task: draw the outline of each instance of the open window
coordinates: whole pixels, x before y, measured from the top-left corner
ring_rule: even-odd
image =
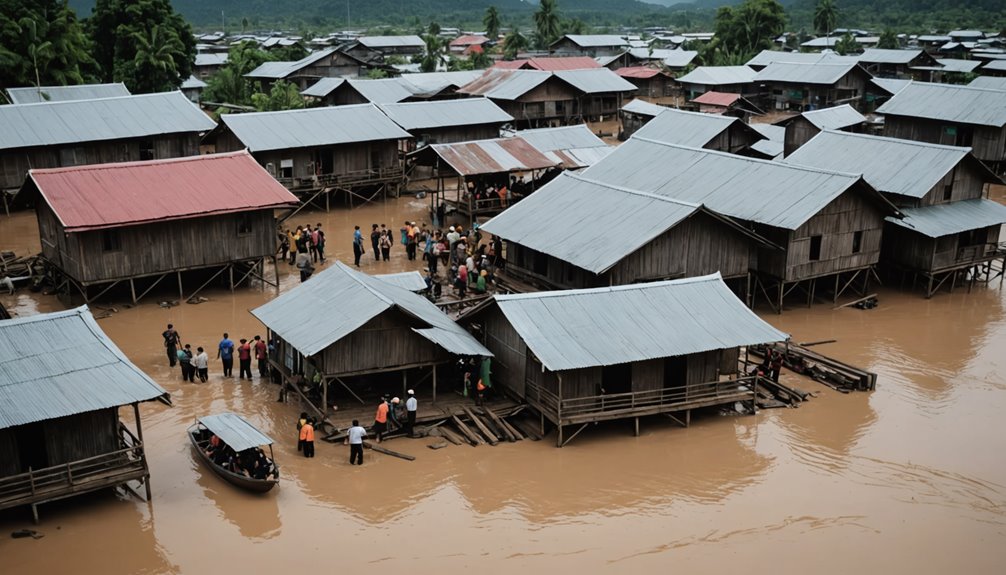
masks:
[[[243,236],[251,234],[253,230],[252,219],[251,214],[247,213],[239,214],[237,225],[237,233],[239,236]]]
[[[111,230],[102,230],[102,248],[103,252],[116,252],[121,250],[121,238],[118,230],[113,229]]]
[[[862,248],[863,232],[861,231],[857,231],[853,233],[852,248],[852,253],[856,254],[861,253]]]
[[[152,160],[155,159],[154,150],[154,144],[152,140],[141,140],[139,143],[139,157],[140,161]]]
[[[293,178],[293,159],[283,159],[280,163],[280,169],[279,178]]]
[[[822,235],[817,235],[810,238],[809,261],[818,261],[821,259]]]

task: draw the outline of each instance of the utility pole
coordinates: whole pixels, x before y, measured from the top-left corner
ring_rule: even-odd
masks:
[[[350,0],[346,0],[347,14],[347,31],[351,30],[350,9]]]
[[[221,10],[221,22],[222,26],[221,28],[221,32],[226,33],[225,17],[224,12],[225,11]]]

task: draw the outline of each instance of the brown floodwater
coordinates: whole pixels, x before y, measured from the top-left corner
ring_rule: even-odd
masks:
[[[395,439],[388,447],[417,456],[409,462],[368,452],[365,466],[349,466],[345,446],[319,442],[316,459],[297,457],[293,425],[300,406],[275,402],[275,385],[222,379],[218,369],[207,385],[182,384],[165,364],[159,333],[171,321],[186,342],[213,347],[223,331],[242,338],[265,331],[247,311],[275,296],[269,289],[208,290],[206,304],[161,308],[156,302],[177,297],[168,290],[132,308],[109,301],[119,310],[99,323],[129,357],[171,393],[174,407],[153,403],[141,406],[154,498],[148,503],[104,492],[40,506],[41,524],[33,527],[29,509],[0,511],[0,559],[3,573],[87,572],[132,573],[331,572],[347,568],[451,573],[470,568],[483,573],[538,572],[579,569],[581,573],[692,570],[700,573],[748,570],[787,573],[909,572],[914,573],[1000,573],[1006,555],[1006,298],[998,285],[925,299],[918,294],[880,288],[881,307],[868,311],[819,305],[763,317],[800,341],[837,339],[818,350],[881,374],[876,392],[845,395],[787,373],[784,380],[818,395],[797,409],[764,410],[755,416],[702,416],[686,430],[660,419],[644,419],[641,437],[633,437],[629,422],[590,428],[561,450],[548,441],[430,450],[426,440]],[[240,492],[208,472],[194,457],[183,430],[199,415],[226,409],[243,413],[274,438],[283,475],[280,487],[263,498]],[[427,200],[406,198],[357,208],[299,214],[292,224],[323,222],[331,255],[351,262],[351,226],[386,223],[396,231],[404,219],[426,220]],[[39,249],[33,214],[0,219],[0,248],[25,253]],[[63,309],[55,298],[21,291],[0,301],[21,315]],[[396,244],[394,261],[381,265],[364,256],[364,271],[375,273],[418,269]],[[43,539],[11,539],[6,534],[20,528],[37,528]],[[298,280],[281,264],[284,290]]]

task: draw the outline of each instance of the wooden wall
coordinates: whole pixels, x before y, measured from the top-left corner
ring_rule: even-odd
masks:
[[[444,144],[477,140],[499,138],[501,123],[491,123],[489,124],[476,124],[438,128],[425,128],[410,130],[417,142],[421,140],[426,144],[437,143]]]
[[[526,345],[495,304],[477,316],[477,321],[482,323],[484,338],[483,344],[494,354],[492,365],[492,376],[494,384],[503,387],[518,399],[523,399],[525,394],[525,364],[528,351]]]
[[[932,269],[936,240],[900,226],[889,222],[885,222],[882,250],[884,262],[911,269],[928,271]],[[953,248],[956,249],[956,241]]]
[[[819,133],[821,130],[801,115],[792,119],[785,127],[784,146],[784,156],[788,157],[800,147]]]
[[[722,151],[732,153],[737,153],[749,147],[760,139],[748,129],[746,129],[737,123],[733,123],[727,130],[725,130],[704,146],[705,149]]]
[[[0,429],[0,478],[16,475],[22,472],[21,467],[21,463],[14,428]]]
[[[281,179],[283,160],[293,160],[292,178],[304,182],[310,182],[315,175],[334,174],[338,175],[371,170],[394,168],[398,165],[397,141],[391,140],[378,141],[299,149],[263,151],[254,154],[255,159],[276,178]]]
[[[908,207],[926,206],[971,199],[978,199],[982,197],[985,183],[985,177],[973,163],[968,161],[963,161],[945,175],[938,184],[933,187],[921,200],[917,200],[917,204]],[[951,196],[949,200],[944,200],[944,191],[947,186],[951,186]]]
[[[443,349],[412,331],[412,327],[426,327],[423,323],[395,310],[388,310],[365,324],[321,352],[321,364],[325,373],[331,375],[351,374],[393,369],[397,367],[419,364],[434,364],[448,361],[450,357]]]
[[[1006,127],[998,128],[986,126],[973,126],[945,121],[892,115],[885,115],[884,136],[948,145],[970,146],[975,157],[983,161],[992,163],[1006,161]]]
[[[277,239],[272,209],[161,222],[118,228],[113,232],[119,236],[120,250],[104,251],[104,230],[98,230],[69,234],[63,252],[51,257],[55,249],[49,246],[43,234],[43,253],[57,262],[62,261],[66,273],[83,283],[93,283],[224,264],[233,261],[271,256],[275,253]],[[251,233],[238,234],[239,224],[247,216]],[[40,231],[47,226],[40,214]],[[63,231],[57,225],[56,233],[61,236]]]
[[[70,462],[119,450],[118,423],[117,408],[111,408],[102,410],[87,412],[44,422],[44,438],[50,466]]]

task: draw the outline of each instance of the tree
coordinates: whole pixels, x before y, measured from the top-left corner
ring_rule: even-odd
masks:
[[[534,12],[534,19],[536,30],[536,39],[539,47],[543,49],[548,47],[553,42],[559,38],[561,31],[561,19],[558,9],[557,0],[540,0],[539,8]]]
[[[841,55],[855,54],[861,52],[861,46],[850,33],[846,32],[835,44],[834,48],[835,52]]]
[[[91,80],[95,69],[95,62],[91,55],[90,41],[72,9],[68,7],[65,0],[0,0],[0,84],[10,86],[79,84]]]
[[[746,0],[741,4],[735,7],[726,6],[719,8],[716,15],[715,34],[714,40],[705,47],[708,53],[722,55],[711,59],[721,59],[728,55],[731,60],[748,60],[761,50],[773,48],[775,38],[782,34],[786,25],[786,16],[782,5],[776,0]]]
[[[503,55],[505,60],[512,60],[516,59],[520,52],[527,50],[529,43],[528,39],[520,32],[519,28],[515,26],[511,32],[504,38],[504,48]]]
[[[587,26],[585,22],[578,18],[574,18],[566,21],[563,24],[563,33],[566,34],[582,35],[587,33]]]
[[[476,51],[470,54],[471,69],[485,69],[490,67],[493,65],[493,61],[491,57],[483,51]]]
[[[881,49],[898,49],[900,45],[899,39],[894,31],[888,28],[883,31],[879,38],[877,47]]]
[[[84,21],[94,41],[94,53],[104,82],[123,81],[131,91],[136,93],[177,88],[183,80],[190,76],[195,55],[195,42],[191,28],[180,15],[174,12],[169,0],[97,0],[91,17]],[[157,41],[172,44],[172,37],[179,43],[169,52],[173,65],[154,69],[140,67],[135,64],[139,47],[137,38],[144,37],[149,41],[154,39],[151,34],[155,27],[159,29]]]
[[[247,17],[243,17],[241,22],[242,28],[242,34],[245,34],[249,25],[249,21]]]
[[[178,64],[184,57],[184,46],[173,30],[154,26],[148,30],[133,33],[136,50],[133,61],[121,61],[115,75],[121,78],[132,78],[132,89],[140,93],[167,91],[177,87],[174,79],[179,77]]]
[[[486,10],[483,20],[483,24],[485,28],[487,38],[492,42],[498,42],[501,25],[501,21],[499,13],[495,6],[489,6]]]
[[[424,37],[425,47],[425,53],[419,63],[421,72],[433,72],[437,70],[439,66],[447,63],[444,54],[447,43],[441,40],[437,35],[432,34],[428,34]]]
[[[208,81],[208,85],[203,94],[203,101],[241,105],[250,105],[253,88],[251,82],[244,76],[269,59],[269,55],[258,48],[258,44],[253,41],[244,41],[230,48],[226,64]]]
[[[814,10],[813,25],[818,34],[830,37],[830,35],[836,26],[838,18],[838,10],[835,4],[834,0],[818,0]]]
[[[257,93],[251,96],[252,105],[259,111],[275,111],[297,109],[305,108],[305,102],[296,85],[282,80],[277,80],[272,86],[269,94]]]

